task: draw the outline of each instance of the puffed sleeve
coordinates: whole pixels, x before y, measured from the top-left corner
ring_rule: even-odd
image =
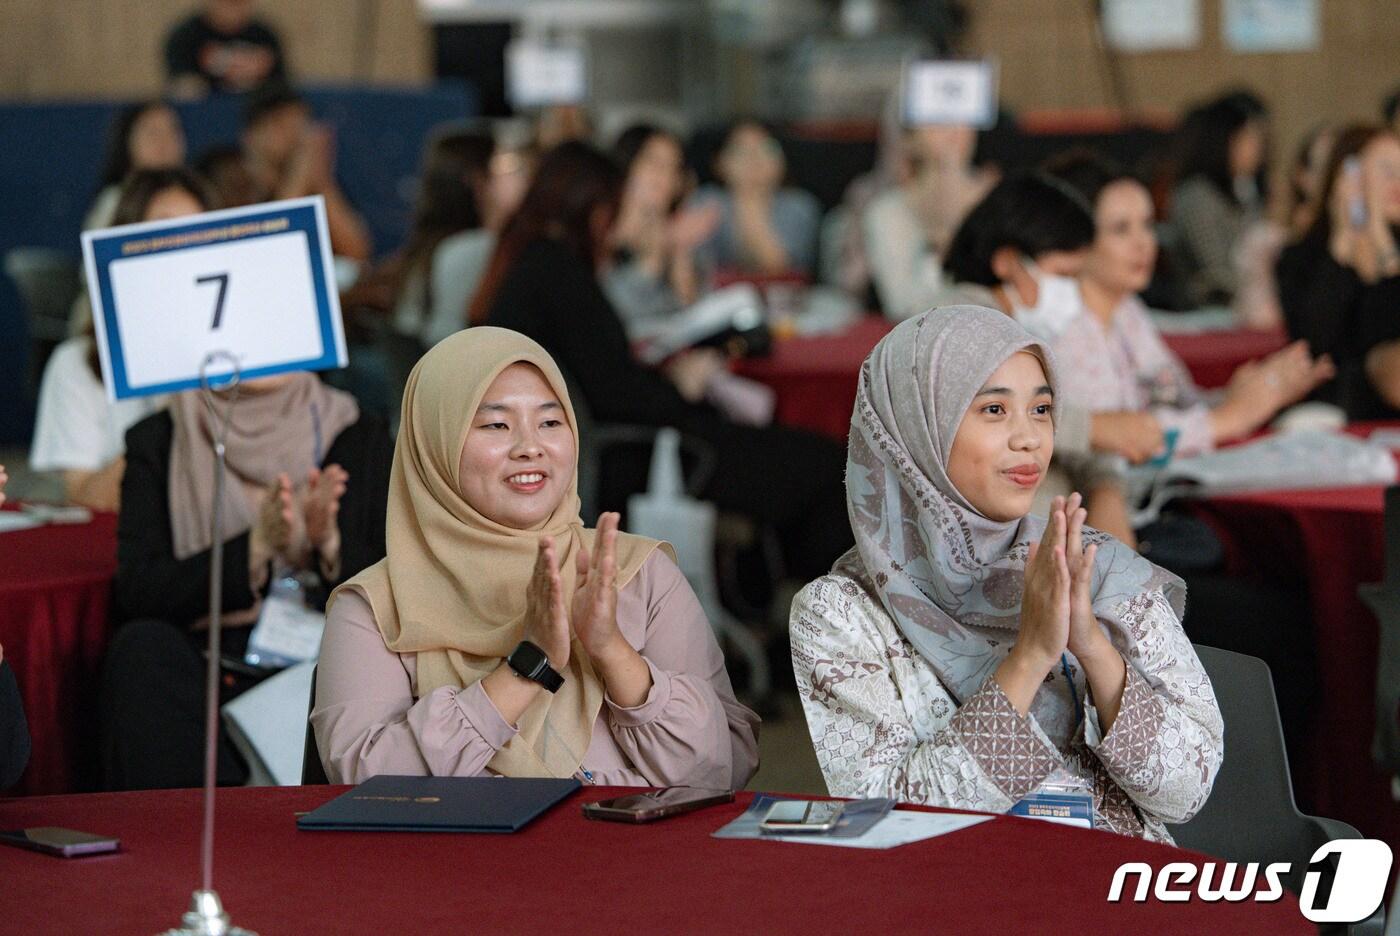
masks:
[[[1131,649],[1120,632],[1109,635],[1127,663],[1127,677],[1118,713],[1107,735],[1101,735],[1097,713],[1091,705],[1086,712],[1085,741],[1115,782],[1145,814],[1171,824],[1187,822],[1206,803],[1223,756],[1223,722],[1211,683],[1167,598],[1158,589],[1133,596],[1118,609],[1120,619],[1135,640]]]
[[[623,707],[606,698],[607,723],[616,744],[648,782],[658,786],[679,785],[741,790],[757,770],[757,715],[736,701],[719,646],[703,609],[682,573],[665,553],[657,549],[619,597],[619,626],[646,662],[653,678],[648,696],[636,707]]]
[[[790,624],[794,672],[813,741],[830,793],[850,797],[884,797],[951,808],[1003,812],[1038,787],[1064,760],[1031,716],[1020,715],[992,677],[959,706],[931,671],[915,664],[913,653],[875,600],[847,577],[834,573],[808,585],[794,600]]]
[[[354,589],[341,592],[328,613],[317,671],[316,699],[311,718],[319,752],[328,777],[333,783],[357,783],[379,774],[450,776],[477,776],[485,774],[487,761],[516,734],[516,729],[501,716],[478,681],[465,689],[440,687],[415,701],[410,678],[399,656],[385,646],[368,602]]]

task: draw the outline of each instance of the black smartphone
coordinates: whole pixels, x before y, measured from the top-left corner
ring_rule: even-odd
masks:
[[[713,805],[734,801],[734,791],[675,786],[647,793],[632,794],[607,800],[584,804],[583,812],[586,818],[635,823],[644,823]]]
[[[24,829],[0,831],[0,843],[42,852],[63,857],[73,857],[113,852],[119,849],[119,839],[58,827],[35,827]]]

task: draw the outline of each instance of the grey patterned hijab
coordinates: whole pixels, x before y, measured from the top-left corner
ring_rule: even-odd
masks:
[[[1041,358],[1052,389],[1057,382],[1050,352],[1009,316],[982,306],[950,306],[929,311],[901,323],[877,345],[863,364],[848,446],[847,499],[857,552],[883,606],[959,703],[977,691],[1009,651],[1017,634],[1028,545],[1042,537],[1045,519],[1029,515],[1007,523],[981,515],[951,483],[946,469],[957,430],[976,393],[1003,362],[1022,349]],[[1180,617],[1184,584],[1106,534],[1085,528],[1085,541],[1099,543],[1093,578],[1093,607],[1119,651],[1129,653],[1136,639],[1121,617],[1128,599],[1161,588]],[[1054,691],[1037,693],[1031,711],[1056,743],[1066,742],[1075,725],[1072,697],[1057,667]]]

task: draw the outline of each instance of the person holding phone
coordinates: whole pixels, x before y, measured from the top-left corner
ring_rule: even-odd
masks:
[[[388,555],[333,594],[320,659],[312,723],[323,765],[331,782],[355,783],[379,774],[451,776],[577,777],[601,785],[742,788],[757,768],[757,716],[736,701],[717,642],[700,604],[663,543],[619,532],[616,513],[604,513],[590,530],[579,515],[576,474],[579,439],[569,396],[559,369],[543,347],[517,332],[485,325],[458,332],[433,347],[414,368],[406,388],[388,503]]]
[[[1285,250],[1277,266],[1282,305],[1291,336],[1306,340],[1314,351],[1330,354],[1337,362],[1338,380],[1317,397],[1343,407],[1351,419],[1394,418],[1400,406],[1400,279],[1400,135],[1382,126],[1354,125],[1340,131],[1328,161],[1315,218],[1306,236]]]
[[[848,452],[847,493],[856,547],[795,597],[791,617],[793,665],[814,745],[831,794],[850,797],[884,797],[951,808],[1005,812],[1047,780],[1067,774],[1093,787],[1095,827],[1170,843],[1166,823],[1183,823],[1205,804],[1223,755],[1222,721],[1211,684],[1181,627],[1184,584],[1108,535],[1087,527],[1079,494],[1054,500],[1047,520],[1031,514],[1032,502],[1054,451],[1058,372],[1049,351],[1011,318],[987,307],[953,306],[927,312],[900,324],[875,347],[862,370]]]

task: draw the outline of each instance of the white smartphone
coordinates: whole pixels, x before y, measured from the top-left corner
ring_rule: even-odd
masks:
[[[1349,220],[1353,227],[1360,228],[1367,224],[1368,214],[1364,195],[1362,191],[1362,166],[1358,156],[1351,156],[1343,161],[1343,171],[1353,183],[1356,189],[1356,194],[1349,199],[1347,204]]]
[[[777,833],[810,833],[831,831],[838,823],[845,804],[841,802],[823,801],[786,800],[774,803],[759,826],[763,831]]]

